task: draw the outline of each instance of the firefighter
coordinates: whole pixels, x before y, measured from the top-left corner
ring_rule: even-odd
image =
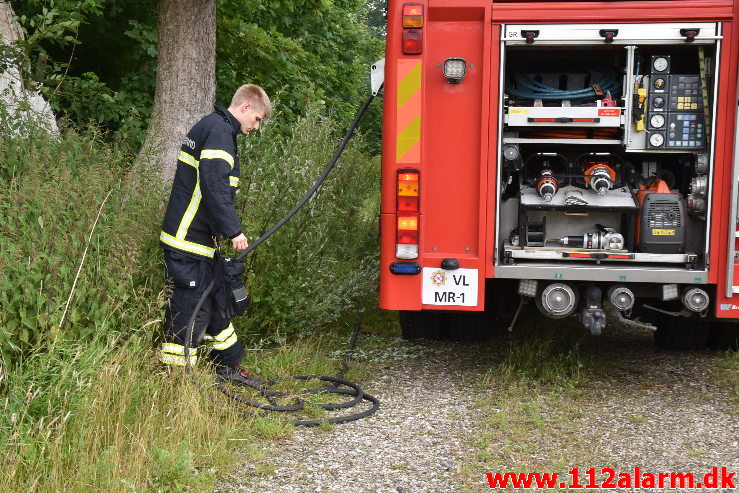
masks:
[[[237,89],[228,108],[216,105],[213,112],[196,123],[183,139],[178,156],[177,167],[160,237],[166,268],[166,275],[172,282],[172,292],[165,311],[165,340],[162,345],[160,356],[162,362],[171,365],[185,365],[185,331],[194,309],[210,282],[218,277],[218,239],[227,237],[236,251],[244,251],[248,246],[248,241],[243,231],[233,203],[239,183],[240,165],[236,143],[238,135],[259,129],[260,122],[271,115],[271,103],[265,91],[257,85],[247,84]],[[196,317],[189,356],[191,365],[197,362],[198,347],[203,340],[211,346],[211,356],[219,379],[248,383],[254,379],[238,364],[244,354],[243,346],[237,338],[230,320],[224,317],[218,307],[224,289],[215,289],[204,301]]]

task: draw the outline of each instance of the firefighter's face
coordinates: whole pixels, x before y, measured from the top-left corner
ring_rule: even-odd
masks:
[[[261,120],[266,116],[264,110],[258,111],[253,104],[247,102],[241,105],[235,116],[241,125],[241,130],[242,134],[246,134],[251,131],[259,129]]]

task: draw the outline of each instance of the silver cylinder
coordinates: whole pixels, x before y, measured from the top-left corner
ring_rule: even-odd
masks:
[[[697,158],[695,164],[695,172],[698,174],[707,174],[709,170],[708,153],[702,153],[697,155]]]
[[[690,193],[700,195],[704,195],[707,193],[708,185],[708,180],[706,176],[696,176],[691,179],[690,188]]]
[[[627,311],[634,307],[635,299],[635,295],[630,289],[625,286],[612,286],[608,292],[608,298],[610,303],[619,311]]]
[[[606,195],[609,189],[613,186],[613,182],[611,180],[611,176],[605,168],[600,167],[593,170],[590,180],[590,186],[600,195]]]
[[[701,288],[693,287],[684,291],[681,300],[685,308],[693,312],[702,312],[707,309],[710,301],[708,293]]]
[[[569,285],[562,283],[552,283],[544,288],[537,300],[537,305],[543,314],[552,318],[563,318],[569,316],[575,311],[577,304],[577,296],[575,292]]]
[[[707,210],[707,203],[704,196],[698,195],[688,194],[687,199],[688,210],[692,212],[699,213],[705,213]]]
[[[539,188],[539,192],[542,197],[546,202],[550,202],[553,196],[557,191],[552,183],[545,183]]]
[[[603,236],[601,240],[602,246],[600,247],[604,249],[615,250],[619,250],[623,249],[624,245],[624,240],[623,236],[619,233],[613,232],[606,232]]]

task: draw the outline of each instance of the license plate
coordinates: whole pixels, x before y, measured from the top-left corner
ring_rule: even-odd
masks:
[[[428,305],[476,306],[478,295],[478,269],[468,269],[446,270],[439,268],[424,267],[423,271],[422,292],[422,303]]]

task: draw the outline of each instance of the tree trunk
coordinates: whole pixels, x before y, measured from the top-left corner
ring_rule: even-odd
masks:
[[[215,93],[216,0],[161,0],[159,10],[157,76],[154,103],[146,137],[140,155],[143,162],[156,167],[165,187],[170,186],[176,167],[176,157],[182,140],[192,125],[213,109]]]
[[[0,74],[0,99],[5,105],[8,114],[0,114],[0,123],[4,127],[16,132],[24,132],[29,130],[27,125],[33,122],[37,124],[48,132],[54,134],[59,133],[55,117],[49,105],[37,91],[25,87],[18,64],[22,62],[21,58],[12,57],[5,60],[0,60],[8,63],[6,70]],[[11,5],[4,0],[0,0],[0,44],[11,45],[16,42],[23,39],[23,33],[19,24],[13,20],[14,14]],[[8,121],[2,121],[7,117]]]

